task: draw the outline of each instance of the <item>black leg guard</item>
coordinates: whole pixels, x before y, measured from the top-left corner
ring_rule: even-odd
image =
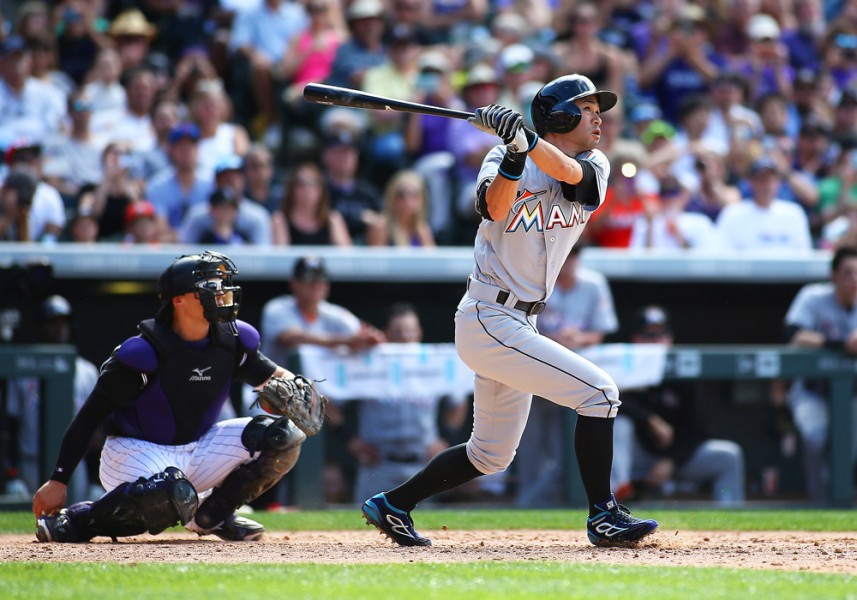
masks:
[[[119,537],[137,535],[146,532],[156,534],[178,523],[186,524],[192,519],[198,504],[197,492],[180,469],[169,466],[164,472],[156,474],[147,479],[142,477],[135,481],[122,484],[95,502],[83,502],[72,505],[68,508],[66,514],[70,523],[68,538],[56,541],[87,541],[97,536]]]
[[[300,446],[307,437],[287,417],[275,418],[264,414],[253,418],[242,433],[242,443],[252,452],[261,452],[256,459],[233,470],[202,504],[195,516],[195,521],[201,528],[209,530],[216,527],[239,507],[250,502],[274,485],[293,468],[299,457]]]

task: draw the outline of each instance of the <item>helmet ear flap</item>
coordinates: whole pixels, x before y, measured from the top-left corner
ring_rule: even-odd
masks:
[[[545,118],[545,124],[547,131],[558,133],[567,133],[572,131],[579,125],[581,118],[581,111],[577,104],[571,99],[567,99],[556,103],[547,114]]]

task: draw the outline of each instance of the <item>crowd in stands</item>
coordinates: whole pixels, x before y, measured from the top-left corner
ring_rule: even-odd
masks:
[[[851,243],[857,231],[857,0],[651,0],[643,2],[574,0],[225,0],[221,1],[31,0],[4,3],[0,45],[0,144],[4,151],[0,239],[7,241],[250,244],[311,244],[404,246],[469,245],[479,221],[473,207],[475,175],[483,156],[498,140],[463,121],[391,111],[367,111],[305,103],[302,88],[313,80],[460,110],[499,102],[528,114],[529,101],[543,83],[573,71],[620,95],[619,109],[603,114],[601,147],[612,162],[607,203],[592,216],[586,240],[598,247],[802,251]]]

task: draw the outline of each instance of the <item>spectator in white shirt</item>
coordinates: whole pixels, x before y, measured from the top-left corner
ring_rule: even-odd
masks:
[[[716,228],[724,249],[781,252],[785,250],[799,252],[806,252],[812,248],[809,225],[804,209],[797,203],[779,199],[775,196],[783,179],[776,164],[769,156],[762,156],[752,164],[750,170],[751,198],[725,207],[718,216]]]
[[[123,109],[97,112],[92,119],[92,130],[97,135],[106,137],[110,142],[123,140],[128,142],[134,152],[147,152],[156,146],[157,139],[150,114],[155,99],[156,89],[155,73],[144,67],[139,67],[126,72],[123,77],[127,98],[127,105]]]
[[[660,203],[649,203],[644,213],[636,217],[633,227],[629,248],[637,250],[644,249],[712,249],[717,247],[717,235],[712,221],[704,214],[687,212],[685,208],[690,200],[690,192],[680,184],[674,176],[668,176],[660,185]]]
[[[0,138],[9,140],[24,137],[40,142],[49,134],[58,131],[65,113],[65,107],[50,90],[46,84],[32,77],[32,55],[23,38],[17,35],[10,35],[0,45]]]

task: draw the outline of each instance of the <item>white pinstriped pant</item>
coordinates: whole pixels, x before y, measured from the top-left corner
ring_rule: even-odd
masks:
[[[231,471],[255,458],[259,453],[251,454],[241,441],[242,434],[251,417],[244,417],[221,421],[212,426],[198,441],[176,446],[158,444],[133,438],[109,436],[102,450],[99,477],[106,490],[110,491],[123,483],[134,481],[140,477],[147,478],[171,466],[179,468],[193,485],[201,496],[221,483]]]

